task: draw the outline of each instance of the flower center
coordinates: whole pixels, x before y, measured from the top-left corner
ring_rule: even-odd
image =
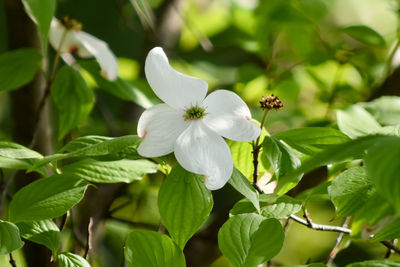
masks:
[[[205,109],[196,105],[197,106],[190,107],[192,108],[187,109],[184,115],[184,119],[185,121],[192,120],[202,119],[203,117],[207,115],[207,114],[205,111]]]

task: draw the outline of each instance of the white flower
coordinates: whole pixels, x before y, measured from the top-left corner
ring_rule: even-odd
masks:
[[[176,158],[183,168],[191,172],[201,175],[205,178],[205,184],[208,189],[215,190],[224,186],[231,176],[233,169],[232,157],[228,146],[222,137],[228,138],[237,141],[251,141],[258,137],[261,131],[259,127],[251,121],[251,113],[242,99],[234,93],[226,90],[218,90],[213,92],[206,97],[208,86],[206,82],[198,78],[187,76],[176,71],[170,66],[167,58],[162,48],[156,47],[149,52],[145,64],[145,73],[148,81],[155,94],[166,104],[158,104],[145,111],[141,116],[138,123],[138,135],[143,138],[138,148],[139,154],[146,157],[158,157],[174,152]]]
[[[58,19],[53,18],[49,33],[49,40],[54,49],[59,50],[60,56],[75,54],[83,58],[95,57],[101,68],[101,72],[102,76],[109,80],[116,80],[118,73],[118,66],[116,58],[105,42],[85,32],[80,30],[80,27],[72,28],[74,27],[68,28],[57,20]]]

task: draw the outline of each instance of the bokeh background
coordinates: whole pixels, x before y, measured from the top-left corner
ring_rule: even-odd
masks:
[[[57,17],[71,16],[83,23],[83,30],[105,41],[119,59],[119,76],[142,92],[154,103],[159,102],[147,84],[143,71],[144,59],[153,46],[162,46],[168,55],[173,66],[184,73],[202,78],[208,82],[210,91],[223,88],[236,92],[247,102],[256,120],[261,120],[262,112],[257,106],[262,95],[274,93],[283,101],[284,108],[278,112],[270,112],[266,126],[270,133],[303,126],[335,126],[335,110],[357,102],[369,101],[383,95],[399,95],[400,80],[399,19],[400,1],[389,0],[102,0],[58,0]],[[157,208],[157,193],[164,176],[159,174],[146,177],[143,181],[125,185],[104,186],[90,189],[83,202],[76,209],[89,210],[89,216],[98,216],[92,259],[93,266],[124,266],[123,245],[128,232],[134,228],[159,230],[160,218]],[[89,119],[63,140],[52,139],[52,150],[56,151],[68,140],[84,135],[117,136],[136,133],[137,121],[143,109],[136,103],[122,99],[98,84],[83,70],[87,82],[96,91],[96,102]],[[185,251],[189,266],[231,266],[220,254],[217,244],[217,230],[227,218],[229,210],[240,197],[228,186],[214,193],[215,207],[207,223],[189,243]],[[325,260],[335,240],[336,234],[310,230],[303,226],[293,223],[288,226],[284,247],[281,252],[273,261],[275,265],[297,265]],[[336,261],[337,267],[360,260],[383,258],[387,250],[383,246],[354,241],[344,243],[348,248],[339,253]],[[315,222],[339,225],[344,219],[337,217],[326,193],[322,190],[308,203],[308,209]],[[1,93],[0,98],[0,137],[8,139],[13,136],[12,100],[9,94]],[[0,0],[0,53],[8,50],[6,0]],[[87,224],[83,223],[79,236],[63,230],[63,247],[79,251],[79,239],[84,239]],[[77,228],[89,217],[83,216],[70,221]],[[18,266],[24,266],[25,260],[21,253],[16,253]],[[295,193],[299,198],[306,193],[307,184]],[[0,266],[8,266],[6,257],[0,257]],[[105,208],[96,200],[107,197]],[[49,62],[54,58],[54,50],[49,50]],[[52,124],[57,124],[57,116],[52,116]]]

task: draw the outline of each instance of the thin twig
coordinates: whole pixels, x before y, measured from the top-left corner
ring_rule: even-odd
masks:
[[[390,248],[389,247],[385,255],[385,259],[391,258],[390,257],[393,252],[394,251]],[[390,241],[393,245],[396,245],[396,239],[394,239]]]
[[[400,46],[400,39],[399,37],[396,41],[395,45],[394,45],[392,50],[391,50],[386,63],[386,73],[385,78],[389,77],[392,72],[392,63],[394,56],[396,52]]]
[[[261,145],[259,144],[260,140],[261,134],[260,134],[254,143],[253,141],[253,152],[252,150],[253,158],[253,164],[254,168],[253,173],[253,186],[255,187],[259,187],[257,186],[258,172],[258,159],[259,153],[261,149]],[[261,131],[262,131],[269,109],[265,109],[262,120],[260,125]],[[259,191],[261,189],[257,188],[259,189],[255,188]]]
[[[9,255],[10,258],[9,263],[10,263],[12,267],[17,267],[15,260],[14,260],[11,252]]]
[[[324,231],[341,232],[345,234],[350,234],[352,230],[344,227],[337,226],[325,225],[313,223],[309,224],[306,220],[302,219],[299,217],[293,214],[289,216],[291,217],[289,218],[296,222],[304,225],[311,229],[322,231]]]
[[[328,266],[330,266],[333,262],[336,257],[336,256],[339,251],[338,247],[342,240],[344,236],[344,232],[340,232],[337,237],[335,241],[334,245],[329,254],[326,260],[327,267]],[[347,217],[344,221],[341,227],[346,228],[350,219],[350,217]]]
[[[85,250],[84,257],[87,261],[88,260],[90,251],[92,250],[92,233],[93,221],[93,217],[90,217],[89,220],[88,228],[87,239]]]
[[[70,211],[66,211],[68,212],[63,216],[59,229],[60,227],[60,231],[63,231],[61,230],[65,229],[66,225],[67,225],[68,219],[70,215]]]
[[[400,248],[396,246],[392,243],[389,241],[380,241],[381,245],[382,244],[388,248],[399,254],[400,254]]]

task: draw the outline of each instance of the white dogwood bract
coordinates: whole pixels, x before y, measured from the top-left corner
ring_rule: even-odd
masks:
[[[102,76],[111,81],[116,80],[118,73],[118,64],[116,58],[105,42],[83,31],[77,30],[69,30],[64,25],[54,18],[51,23],[49,34],[49,40],[54,49],[59,50],[60,55],[67,54],[76,54],[83,58],[95,57],[101,68],[101,72]]]
[[[217,190],[224,186],[231,176],[233,169],[232,157],[228,146],[222,137],[236,141],[247,142],[253,140],[259,136],[261,131],[259,127],[251,121],[251,113],[244,101],[235,93],[225,90],[217,90],[206,96],[208,86],[206,82],[198,78],[187,76],[174,70],[171,66],[162,48],[156,47],[151,50],[146,58],[145,67],[146,77],[155,94],[166,104],[158,104],[145,111],[141,116],[138,123],[138,135],[143,139],[138,148],[139,154],[146,157],[158,157],[174,152],[176,158],[182,167],[191,172],[201,175],[205,178],[205,186],[211,190]]]

